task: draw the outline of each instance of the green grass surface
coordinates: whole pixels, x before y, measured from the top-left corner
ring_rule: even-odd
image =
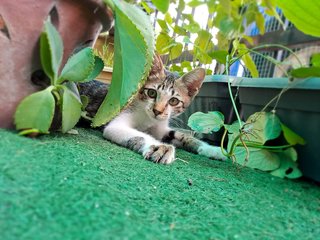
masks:
[[[266,173],[246,168],[239,169],[229,162],[215,161],[182,151],[177,151],[177,157],[189,162],[178,161],[168,166],[154,164],[145,160],[138,154],[103,140],[100,132],[78,128],[79,135],[70,135],[54,134],[34,139],[20,137],[14,132],[0,129],[0,238],[5,240],[10,239],[227,239],[320,239],[320,189],[316,185],[300,180],[287,180],[274,177]],[[192,185],[187,184],[190,178]]]

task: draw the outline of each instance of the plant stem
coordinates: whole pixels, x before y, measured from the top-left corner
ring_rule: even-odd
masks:
[[[240,130],[242,128],[242,124],[239,113],[238,112],[235,102],[233,98],[231,87],[231,84],[229,76],[228,78],[228,89],[230,97],[232,104],[233,107],[238,121],[239,122],[239,126]],[[229,74],[229,55],[227,55],[226,60],[226,71],[228,77]]]

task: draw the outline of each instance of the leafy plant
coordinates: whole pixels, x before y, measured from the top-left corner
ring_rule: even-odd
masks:
[[[282,22],[276,10],[276,5],[274,0],[264,0],[260,1],[250,0],[237,0],[233,1],[229,0],[219,1],[211,0],[205,1],[199,0],[185,1],[181,0],[177,1],[172,1],[166,0],[160,2],[167,7],[171,3],[176,3],[174,11],[168,12],[158,6],[158,1],[152,1],[156,8],[164,15],[157,15],[157,24],[160,26],[161,30],[156,39],[156,49],[158,53],[168,56],[167,60],[174,60],[179,57],[180,62],[171,65],[171,70],[180,72],[189,71],[200,64],[210,64],[215,60],[221,64],[224,64],[226,55],[230,55],[232,57],[241,56],[240,59],[249,70],[253,76],[258,77],[255,64],[250,57],[251,52],[244,54],[248,46],[253,44],[253,39],[247,35],[246,27],[255,22],[261,34],[265,33],[265,22],[263,14],[274,16],[281,22]],[[201,27],[190,11],[190,8],[197,9],[202,6],[206,6],[208,17],[207,27],[205,29]],[[142,6],[150,13],[153,11],[146,2],[149,1],[142,1]],[[206,74],[212,74],[212,70],[208,69]],[[239,44],[233,44],[234,41]]]
[[[100,73],[104,66],[103,61],[97,56],[96,56],[91,48],[86,48],[70,57],[59,75],[59,71],[62,59],[63,49],[63,44],[59,34],[49,20],[45,22],[44,31],[40,38],[41,63],[44,71],[51,81],[51,85],[44,90],[33,94],[25,98],[16,109],[15,118],[15,122],[17,130],[22,130],[21,134],[42,133],[48,133],[51,126],[55,118],[59,119],[61,114],[61,128],[62,132],[66,132],[75,126],[81,115],[82,103],[75,83],[89,81],[93,79]],[[119,0],[105,0],[106,4],[111,7],[115,16],[115,35],[113,79],[107,96],[98,111],[92,122],[92,126],[99,126],[106,123],[116,116],[123,107],[128,103],[139,87],[144,83],[151,68],[154,50],[154,45],[153,30],[149,19],[146,14],[135,6]]]
[[[239,125],[239,122],[236,122],[231,125],[225,124],[223,114],[219,112],[213,112],[205,113],[197,112],[190,116],[188,124],[193,130],[203,133],[210,133],[219,131],[222,127],[225,129],[221,145],[222,150],[226,156],[230,157],[233,161],[241,165],[270,172],[273,175],[281,177],[293,178],[297,178],[302,175],[296,163],[297,158],[297,154],[294,148],[295,144],[305,144],[304,140],[281,122],[277,116],[273,113],[267,112],[259,112],[255,113],[248,118],[246,122]],[[227,150],[224,150],[223,145],[224,139],[228,133],[228,139]]]
[[[53,121],[55,115],[61,115],[61,128],[62,132],[66,132],[74,127],[80,118],[82,103],[79,94],[75,85],[76,82],[84,82],[92,80],[100,73],[103,68],[103,61],[98,57],[94,55],[92,48],[85,48],[70,57],[60,73],[59,72],[63,55],[63,42],[58,32],[48,19],[44,25],[44,30],[41,35],[40,40],[40,54],[41,64],[45,73],[50,79],[51,85],[43,90],[27,96],[19,105],[16,110],[15,117],[15,122],[17,130],[22,130],[21,134],[40,133],[48,133]]]

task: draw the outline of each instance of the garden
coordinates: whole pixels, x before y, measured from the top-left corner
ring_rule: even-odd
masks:
[[[319,123],[320,55],[319,4],[313,1],[289,0],[204,0],[176,1],[162,0],[138,1],[104,0],[76,1],[28,0],[23,4],[5,0],[0,7],[0,44],[2,48],[0,55],[0,230],[2,239],[267,239],[315,239],[319,236],[320,206],[320,166],[317,137],[320,133]],[[198,94],[184,113],[170,123],[176,129],[180,129],[219,147],[227,160],[219,161],[178,149],[171,165],[156,164],[131,150],[104,139],[101,129],[129,106],[151,73],[155,54],[160,55],[166,69],[181,76],[199,67],[206,69],[206,77]],[[78,86],[97,80],[110,84],[109,90],[94,116],[87,114],[90,97],[80,94]],[[96,46],[102,38],[102,46]],[[103,78],[108,71],[108,79]]]

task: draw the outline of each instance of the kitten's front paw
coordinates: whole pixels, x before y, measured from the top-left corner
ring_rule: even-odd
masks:
[[[165,144],[160,144],[162,145],[152,145],[147,148],[144,152],[143,155],[146,159],[154,162],[155,163],[169,164],[173,162],[175,159],[175,150],[174,146],[169,145]]]
[[[222,152],[220,147],[212,146],[205,144],[207,145],[203,145],[198,148],[198,154],[201,155],[214,159],[219,160],[227,160],[227,158]]]

